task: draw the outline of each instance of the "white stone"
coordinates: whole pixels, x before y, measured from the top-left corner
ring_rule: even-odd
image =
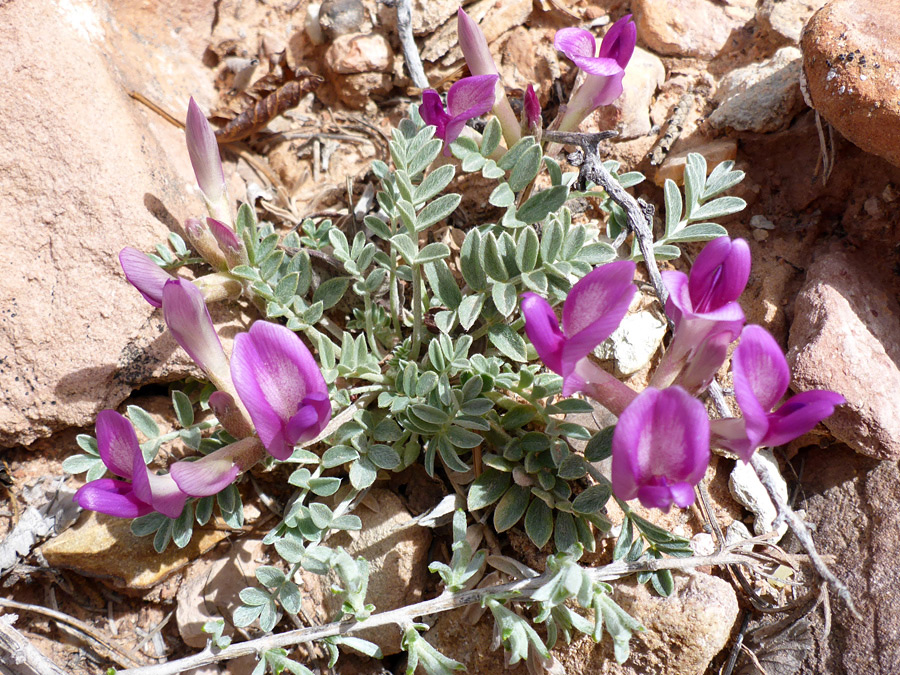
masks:
[[[625,376],[633,374],[649,363],[660,346],[666,330],[666,322],[647,310],[626,315],[626,316],[613,334],[596,349],[595,353],[599,358],[614,361],[618,373]]]
[[[777,516],[777,510],[766,489],[761,482],[750,464],[738,461],[729,478],[729,491],[738,503],[742,505],[755,516],[754,531],[757,535],[765,534],[774,531],[774,522]],[[777,478],[777,491],[781,498],[786,502],[788,498],[788,490],[787,485],[783,478],[771,450],[758,450],[757,455],[761,461],[768,463],[773,467],[772,475]],[[777,527],[778,539],[782,537],[787,529],[787,523],[782,523]]]

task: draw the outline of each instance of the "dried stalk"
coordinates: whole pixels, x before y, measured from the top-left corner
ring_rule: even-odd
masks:
[[[414,38],[412,28],[412,19],[411,0],[397,0],[397,17],[398,33],[405,62],[414,86],[420,89],[427,89],[430,84],[425,74],[420,56]]]

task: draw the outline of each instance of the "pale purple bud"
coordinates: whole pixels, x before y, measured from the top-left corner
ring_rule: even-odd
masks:
[[[615,429],[612,445],[612,484],[615,497],[626,501],[637,497],[644,506],[668,511],[673,502],[682,509],[694,502],[693,488],[704,476],[710,457],[710,428],[705,406],[678,386],[662,390],[648,388],[638,395],[621,415]]]
[[[207,219],[207,224],[221,251],[223,252],[228,265],[229,269],[239,265],[245,265],[249,263],[249,258],[244,243],[231,227],[211,217]]]
[[[142,252],[130,247],[125,247],[120,251],[119,260],[127,280],[136,288],[148,303],[155,307],[162,307],[162,293],[165,283],[175,277],[166,272],[147,255]]]
[[[194,497],[202,497],[215,495],[232,483],[240,472],[248,469],[260,460],[265,455],[265,450],[259,438],[251,436],[221,448],[195,461],[178,461],[171,466],[170,473],[174,481],[183,492]]]
[[[231,364],[231,372],[235,387],[250,415],[259,437],[270,454],[278,459],[284,460],[290,457],[296,444],[311,440],[323,430],[331,416],[331,408],[326,383],[314,358],[300,338],[293,332],[281,325],[264,321],[256,321],[247,332],[236,335]]]
[[[187,148],[199,187],[208,201],[213,204],[221,201],[226,195],[225,180],[217,141],[213,130],[207,119],[192,97],[189,102],[185,128]]]
[[[224,271],[229,269],[228,262],[213,234],[203,222],[195,218],[188,218],[185,222],[185,233],[192,246],[210,265],[219,270]]]
[[[146,466],[134,428],[126,418],[112,410],[103,410],[98,415],[96,425],[98,449],[101,459],[111,472],[132,482],[110,479],[99,479],[85,484],[74,494],[74,499],[82,508],[124,518],[133,518],[157,511],[171,518],[180,516],[188,495],[181,491],[169,475],[158,476],[150,472]]]
[[[523,100],[522,130],[524,135],[530,135],[534,136],[537,142],[540,142],[542,129],[541,105],[532,85],[528,84]]]

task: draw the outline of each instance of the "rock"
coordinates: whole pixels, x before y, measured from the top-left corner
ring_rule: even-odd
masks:
[[[457,10],[462,3],[458,0],[412,0],[411,4],[412,16],[412,27],[414,36],[422,36],[429,35],[446,22],[455,20]],[[396,15],[396,11],[391,8],[391,14]]]
[[[88,511],[77,524],[43,546],[41,552],[50,566],[74,570],[84,576],[108,580],[115,585],[131,589],[145,589],[150,588],[204,553],[229,534],[226,529],[196,528],[191,541],[184,549],[179,549],[171,543],[161,555],[153,549],[153,536],[137,537],[130,530],[131,521]]]
[[[737,461],[729,479],[729,490],[736,501],[742,505],[755,516],[754,525],[754,531],[758,536],[774,531],[774,522],[778,514],[777,509],[765,487],[761,482],[751,465],[742,461]],[[777,463],[771,450],[758,450],[757,454],[759,458],[774,468],[773,476],[777,476],[777,483],[778,493],[786,503],[788,499],[788,487],[781,474]],[[783,522],[777,527],[778,537],[775,541],[781,538],[787,530],[787,523]]]
[[[619,326],[607,340],[597,347],[595,354],[601,359],[614,361],[617,374],[627,376],[635,373],[648,364],[658,350],[666,331],[666,322],[650,311],[641,311],[627,314]]]
[[[795,47],[789,46],[778,50],[770,59],[734,70],[724,77],[715,96],[719,106],[708,118],[714,128],[761,133],[768,133],[785,129],[804,105],[799,82],[801,70],[801,51]]]
[[[5,244],[0,254],[0,267],[9,270],[0,292],[0,391],[0,446],[27,444],[65,427],[90,425],[99,409],[116,406],[136,388],[149,382],[179,379],[195,371],[170,336],[162,336],[161,312],[154,311],[125,280],[116,256],[127,245],[150,251],[188,216],[204,213],[200,197],[192,194],[194,179],[181,133],[129,98],[125,89],[138,89],[171,110],[184,110],[192,82],[209,79],[198,58],[190,68],[179,63],[186,55],[170,45],[171,36],[141,12],[114,20],[101,5],[37,2],[0,5],[0,73],[12,96],[0,96],[0,214]],[[145,72],[150,60],[169,74],[164,78]],[[205,88],[197,84],[196,95],[202,99]],[[147,53],[145,43],[159,46]]]
[[[835,0],[819,10],[808,23],[801,40],[805,78],[813,107],[841,134],[862,149],[885,159],[900,167],[900,3],[863,0]]]
[[[757,12],[757,18],[760,26],[783,39],[794,44],[798,44],[804,26],[813,13],[824,5],[827,0],[763,0]]]
[[[509,0],[500,4],[495,0],[480,0],[466,8],[467,14],[479,24],[489,45],[509,30],[525,23],[532,11],[532,0]],[[458,44],[456,20],[455,16],[445,22],[440,28],[424,39],[421,54],[423,61],[434,62],[440,60],[446,67],[464,58]],[[495,54],[495,62],[499,61]]]
[[[734,32],[740,30],[755,14],[755,0],[733,0],[723,3],[706,0],[637,0],[632,5],[639,38],[653,51],[661,55],[710,58],[720,53],[729,51],[729,42]]]
[[[674,180],[678,185],[683,185],[687,155],[691,153],[698,153],[706,157],[708,173],[721,162],[727,160],[734,160],[737,155],[737,143],[734,139],[722,138],[706,142],[701,139],[680,139],[675,145],[673,150],[659,167],[653,175],[653,182],[659,186],[663,186],[667,178]]]
[[[701,573],[688,575],[675,574],[675,590],[670,598],[661,598],[645,585],[637,585],[632,581],[613,582],[614,598],[621,607],[642,623],[646,630],[635,634],[631,641],[631,655],[623,665],[614,661],[612,642],[607,633],[598,644],[579,634],[569,646],[561,642],[553,651],[565,673],[590,673],[594,675],[644,675],[648,673],[665,673],[669,675],[699,675],[705,671],[711,660],[727,643],[739,611],[735,592],[726,581]],[[492,642],[493,619],[488,612],[475,626],[468,625],[460,610],[443,614],[426,637],[439,651],[463,663],[469,673],[507,673],[523,675],[529,671],[521,664],[505,669],[503,649],[490,650],[485,647]]]
[[[372,96],[383,96],[389,93],[393,85],[392,76],[388,73],[370,72],[334,76],[334,82],[341,101],[350,107],[358,109],[365,108],[370,101]]]
[[[412,517],[398,496],[386,489],[372,489],[364,505],[354,511],[362,521],[362,531],[350,533],[341,532],[329,539],[328,545],[332,547],[343,546],[352,557],[363,556],[369,561],[370,571],[367,601],[374,604],[378,613],[421,601],[428,573],[427,568],[431,534],[429,529],[416,526],[402,528]],[[362,631],[357,635],[380,645],[385,656],[400,652],[400,632],[394,625]],[[328,603],[331,616],[337,615],[341,609],[334,594],[327,594],[325,602]],[[365,506],[375,502],[379,508],[378,513]],[[338,580],[329,578],[329,585]]]
[[[894,675],[900,660],[900,606],[897,602],[897,561],[900,556],[900,472],[896,461],[877,462],[856,454],[847,446],[833,445],[828,448],[811,449],[805,457],[801,493],[807,496],[801,504],[814,531],[815,540],[820,554],[833,557],[829,567],[847,586],[861,617],[854,618],[840,599],[831,593],[831,631],[826,642],[822,642],[821,614],[814,612],[818,625],[811,631],[819,645],[808,654],[806,663],[800,672],[804,675],[824,673],[865,673],[869,675]]]
[[[367,34],[354,33],[343,35],[335,39],[328,49],[325,54],[325,65],[332,72],[342,74],[364,73],[371,72],[388,72],[392,69],[394,55],[389,42],[383,35],[377,33]]]
[[[207,621],[230,615],[241,603],[239,596],[240,591],[249,586],[256,585],[254,573],[266,553],[261,540],[244,538],[211,559],[204,559],[191,566],[177,593],[176,621],[181,638],[187,645],[197,648],[205,647],[209,636],[201,629]],[[234,631],[232,624],[226,618],[224,634],[233,637]]]
[[[792,368],[794,388],[799,391],[814,389],[830,389],[844,396],[848,404],[839,407],[824,423],[835,436],[861,453],[880,459],[900,459],[900,417],[897,404],[897,393],[900,389],[900,337],[897,330],[900,312],[896,298],[888,292],[889,286],[875,275],[872,261],[837,251],[822,256],[809,267],[805,283],[795,303],[795,317],[790,330],[788,360]]]
[[[657,90],[665,81],[665,68],[662,62],[657,56],[638,47],[626,69],[623,83],[624,93],[610,105],[599,108],[594,114],[597,118],[598,129],[617,129],[619,133],[617,139],[626,140],[648,135],[651,131],[650,108],[653,97]]]
[[[324,0],[319,8],[318,18],[320,27],[326,40],[334,40],[340,36],[361,31],[367,20],[364,4],[359,0]]]
[[[758,214],[751,217],[749,223],[751,228],[765,230],[774,230],[775,226],[774,223],[763,215]]]

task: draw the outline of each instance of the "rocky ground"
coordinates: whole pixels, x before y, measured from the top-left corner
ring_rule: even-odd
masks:
[[[262,474],[246,485],[247,525],[242,532],[211,528],[185,549],[158,556],[119,521],[75,512],[69,497],[79,484],[59,467],[101,409],[135,401],[169,424],[165,384],[197,373],[163,330],[162,319],[124,281],[115,255],[126,244],[148,250],[202,209],[180,130],[128,94],[135,91],[182,120],[190,95],[221,120],[233,116],[288,72],[320,74],[325,82],[294,109],[224,153],[231,194],[253,200],[262,215],[286,229],[306,218],[331,217],[348,229],[356,227],[352,212],[372,182],[371,159],[389,160],[386,138],[418,92],[408,77],[398,39],[394,6],[372,0],[326,0],[315,14],[307,0],[134,1],[130,0],[10,0],[0,3],[0,270],[0,443],[3,447],[0,570],[7,613],[19,614],[14,626],[67,673],[92,673],[183,656],[206,644],[198,626],[227,607],[267,554],[260,541],[274,517],[265,504],[284,496],[283,475]],[[711,165],[729,158],[748,176],[735,191],[749,207],[723,224],[751,243],[754,267],[743,305],[750,321],[763,324],[788,348],[796,389],[829,388],[849,401],[821,428],[776,453],[794,507],[805,512],[820,550],[854,596],[860,616],[826,593],[814,613],[767,616],[753,610],[745,592],[724,572],[676,575],[676,593],[667,601],[628,583],[616,589],[617,600],[649,629],[632,642],[632,659],[615,666],[609,645],[580,640],[555,652],[566,673],[719,673],[739,632],[746,644],[734,673],[896,673],[900,655],[896,560],[900,539],[900,413],[896,402],[900,384],[900,38],[900,1],[790,0],[480,0],[464,4],[486,33],[508,89],[535,83],[549,120],[573,81],[574,69],[551,48],[554,31],[569,24],[602,28],[630,10],[638,26],[638,50],[625,76],[626,96],[586,121],[583,130],[619,129],[603,152],[651,178],[636,191],[661,206],[663,180],[680,177],[687,152],[703,152]],[[438,592],[426,564],[446,553],[445,532],[397,526],[436,503],[444,486],[410,469],[385,483],[361,508],[365,536],[344,543],[374,562],[371,602],[386,610]],[[430,83],[442,90],[464,71],[455,36],[457,0],[414,0],[413,28]],[[503,672],[503,654],[490,650],[491,623],[462,611],[441,616],[428,638],[475,673]],[[772,526],[765,495],[734,500],[727,485],[735,463],[721,457],[710,470],[710,489],[720,525]],[[382,665],[348,655],[338,663],[341,674],[403,672],[402,658],[389,656]],[[475,184],[463,186],[462,218],[447,231],[484,216],[485,197]],[[665,524],[707,546],[698,513],[670,514]],[[305,609],[311,623],[328,618],[327,592],[310,578]],[[252,321],[249,309],[232,307],[213,317],[225,334]],[[515,530],[502,547],[528,562],[536,553]],[[379,636],[387,654],[398,651],[396,633]],[[220,672],[244,675],[253,665],[236,661]],[[678,137],[667,153],[656,147],[666,133]],[[802,552],[789,534],[781,544],[790,553]],[[757,589],[783,599],[769,583]]]

